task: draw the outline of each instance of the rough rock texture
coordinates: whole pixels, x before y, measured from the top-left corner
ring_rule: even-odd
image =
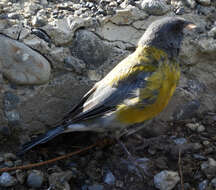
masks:
[[[76,0],[71,1],[57,0],[34,0],[30,1],[24,0],[1,0],[0,5],[0,99],[0,152],[17,151],[17,146],[28,140],[33,136],[43,132],[52,126],[67,113],[70,109],[93,84],[104,76],[121,60],[135,50],[138,41],[150,23],[164,16],[172,16],[179,15],[197,24],[197,29],[192,32],[186,32],[179,59],[182,70],[181,79],[173,98],[167,108],[156,118],[152,124],[146,127],[143,134],[148,137],[166,134],[171,130],[175,136],[180,130],[175,132],[175,122],[180,123],[185,129],[178,138],[185,137],[188,144],[184,150],[204,151],[202,155],[198,152],[191,157],[200,161],[209,160],[205,157],[215,151],[213,144],[215,140],[214,131],[216,103],[216,31],[216,1],[202,0],[167,0],[163,1],[143,0],[119,0],[115,1],[109,0],[92,1]],[[165,148],[164,152],[170,152],[174,158],[178,157],[177,150],[182,147],[170,149],[165,141],[164,147],[160,149],[160,142],[157,147],[147,144],[144,148],[149,155],[139,155],[143,157],[153,156]],[[162,170],[169,170],[178,171],[177,167],[166,166],[170,159],[166,158],[160,158],[159,168],[163,166]],[[114,172],[116,188],[125,189],[134,189],[129,187],[124,187],[124,179],[117,179],[118,174]],[[81,176],[81,181],[88,187],[95,187],[99,181],[95,179],[90,182]],[[191,187],[196,189],[204,179],[199,172],[195,177],[196,181]],[[195,130],[181,123],[181,119],[197,125]],[[3,160],[1,167],[16,164],[13,160]],[[207,169],[202,169],[209,181],[216,176],[208,175]],[[194,174],[197,168],[193,168],[186,175]],[[19,177],[19,183],[24,183],[24,177]],[[199,136],[199,142],[194,138],[194,134]],[[63,172],[55,169],[54,174]],[[161,169],[154,172],[152,176],[161,171]],[[10,151],[8,147],[14,147]]]

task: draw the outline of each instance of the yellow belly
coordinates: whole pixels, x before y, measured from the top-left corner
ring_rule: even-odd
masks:
[[[160,113],[167,105],[175,90],[180,76],[180,72],[178,67],[166,65],[164,65],[163,68],[159,69],[149,80],[150,85],[145,88],[147,89],[142,89],[144,95],[142,97],[142,93],[139,98],[138,96],[136,99],[137,102],[132,106],[125,105],[123,104],[118,107],[117,112],[117,119],[122,122],[124,123],[131,124],[143,122],[143,121],[151,119]],[[157,96],[156,100],[151,104],[143,106],[139,106],[139,102],[143,99],[146,98],[145,96],[149,97],[154,96],[153,91],[155,90],[158,89],[159,93]],[[147,93],[145,92],[148,91]]]

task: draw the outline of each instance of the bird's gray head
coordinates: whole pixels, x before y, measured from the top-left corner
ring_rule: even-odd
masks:
[[[172,58],[178,56],[180,48],[181,43],[183,38],[183,29],[187,27],[187,26],[191,26],[191,28],[195,27],[194,23],[189,22],[184,19],[180,17],[165,17],[154,22],[149,26],[143,35],[138,44],[143,46],[148,45],[146,46],[151,46],[164,50],[168,55],[168,56]]]

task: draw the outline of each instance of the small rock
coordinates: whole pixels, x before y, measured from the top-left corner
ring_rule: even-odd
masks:
[[[14,165],[12,161],[5,161],[4,164],[6,167],[13,167]]]
[[[214,177],[216,172],[216,161],[212,158],[208,158],[208,161],[202,163],[201,165],[201,169],[205,174],[207,177],[208,178]]]
[[[9,123],[11,124],[9,125],[16,125],[20,123],[20,118],[21,120],[19,112],[15,110],[10,110],[12,111],[6,111],[5,114],[7,118]]]
[[[216,27],[213,27],[208,33],[209,36],[215,38],[216,36]]]
[[[88,186],[88,190],[103,190],[104,188],[104,186],[103,185],[95,184],[94,185]]]
[[[19,103],[19,97],[13,93],[9,91],[8,91],[4,93],[3,101],[4,105],[4,110],[6,111],[10,111],[16,108],[18,103]]]
[[[211,5],[211,0],[196,0],[198,3],[204,6],[208,6]]]
[[[164,170],[165,171],[162,171],[154,176],[154,181],[155,187],[161,190],[169,190],[173,189],[180,180],[180,178],[177,172]]]
[[[16,160],[16,155],[12,153],[5,153],[4,156],[4,160]]]
[[[12,176],[8,173],[6,172],[4,172],[0,177],[0,186],[5,187],[9,187],[13,186],[17,184],[17,180]]]
[[[0,162],[1,164],[4,160],[4,158],[2,157],[0,157]]]
[[[204,161],[208,159],[206,157],[199,154],[193,154],[193,158],[197,159],[198,160]]]
[[[55,188],[60,190],[63,189],[61,190],[67,189],[68,185],[70,188],[68,181],[72,178],[73,174],[72,171],[64,171],[66,172],[62,172],[56,173],[58,172],[52,173],[49,177],[49,182],[50,186],[55,187]]]
[[[141,4],[141,8],[148,13],[152,15],[163,15],[169,11],[169,7],[168,6],[164,0],[143,0]]]
[[[175,144],[180,145],[187,143],[187,140],[184,138],[177,138],[173,140]]]
[[[211,143],[209,141],[205,140],[204,142],[203,140],[203,145],[207,146]]]
[[[66,69],[73,71],[74,71],[79,74],[82,74],[84,71],[86,67],[86,66],[85,62],[80,59],[74,58],[76,57],[69,56],[67,57],[66,57],[64,61],[65,65],[64,65]]]
[[[8,16],[9,19],[20,19],[20,14],[19,14],[15,12],[11,12],[13,13],[9,13]]]
[[[124,182],[119,180],[116,180],[116,185],[115,183],[116,187],[121,188],[124,186]]]
[[[46,20],[41,16],[34,16],[32,20],[32,25],[35,27],[41,27],[45,25],[46,25]]]
[[[186,126],[187,127],[191,129],[192,131],[196,131],[199,125],[198,123],[187,123]]]
[[[194,9],[196,5],[196,1],[194,0],[186,0],[186,4],[191,8]]]
[[[22,160],[16,160],[15,162],[14,160],[14,165],[17,166],[21,166],[22,164]]]
[[[205,131],[205,127],[204,126],[200,124],[197,128],[197,132],[201,132]]]
[[[108,171],[105,176],[104,181],[106,184],[113,185],[115,184],[115,177],[111,171]]]
[[[206,190],[208,185],[208,180],[206,180],[202,181],[200,184],[199,182],[198,189],[199,190]]]
[[[42,172],[38,170],[34,170],[30,172],[27,178],[27,183],[29,187],[36,188],[40,188],[44,180],[44,176]]]
[[[24,183],[27,176],[26,172],[21,170],[16,170],[16,177],[20,184],[23,184]]]
[[[216,177],[212,179],[210,184],[211,184],[212,187],[216,188]]]
[[[180,7],[176,9],[175,12],[176,15],[183,15],[185,11],[184,12],[184,7]]]

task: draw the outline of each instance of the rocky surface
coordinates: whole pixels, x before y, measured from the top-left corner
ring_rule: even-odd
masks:
[[[132,190],[147,189],[182,189],[179,178],[175,177],[172,184],[163,182],[162,186],[154,183],[154,177],[166,171],[179,172],[179,149],[182,153],[182,165],[184,189],[212,189],[216,187],[215,156],[216,92],[216,4],[214,0],[116,0],[98,0],[94,1],[74,0],[70,1],[62,0],[1,0],[0,5],[0,98],[0,145],[0,167],[10,167],[48,159],[75,150],[71,145],[83,147],[95,142],[97,138],[96,134],[68,134],[32,151],[21,159],[10,153],[17,153],[19,145],[52,126],[67,113],[70,109],[93,84],[99,80],[121,60],[133,51],[140,37],[151,22],[161,17],[179,15],[197,24],[197,29],[192,32],[186,32],[179,59],[181,63],[182,73],[180,82],[175,94],[166,110],[141,132],[124,140],[126,145],[135,157],[135,162],[139,164],[146,176],[143,180],[140,176],[140,171],[129,162],[120,147],[116,145],[103,149],[97,149],[82,155],[57,163],[52,166],[45,166],[36,170],[25,171],[19,170],[13,172],[0,174],[0,187],[12,187],[16,189],[43,188],[95,190],[110,189],[128,189]]]

